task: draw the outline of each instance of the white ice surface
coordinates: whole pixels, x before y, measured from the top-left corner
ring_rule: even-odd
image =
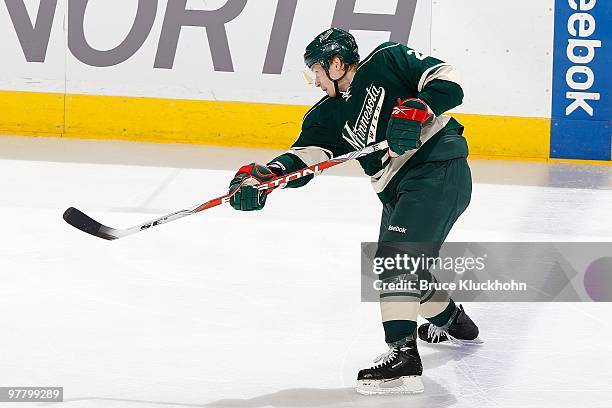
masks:
[[[0,281],[0,386],[63,386],[65,402],[57,407],[405,407],[610,407],[611,323],[612,304],[533,304],[527,303],[467,304],[467,310],[480,327],[485,344],[479,348],[420,347],[424,368],[425,394],[405,397],[362,397],[352,391],[358,369],[371,365],[371,359],[385,350],[378,305],[359,303],[359,242],[377,239],[380,206],[365,177],[323,175],[304,189],[274,192],[263,212],[245,214],[221,207],[111,243],[86,235],[65,224],[61,217],[65,207],[76,206],[108,225],[126,227],[224,193],[233,171],[120,164],[95,164],[25,159],[15,152],[18,161],[5,156],[0,161],[1,210]],[[589,189],[488,183],[475,183],[472,205],[453,229],[449,241],[563,240],[612,241],[612,191],[608,187]],[[218,156],[213,148],[210,155],[202,154],[200,167],[218,168]],[[480,172],[490,177],[496,163],[474,163],[476,181]],[[242,163],[240,158],[226,165],[232,168]],[[69,148],[70,140],[55,144]]]

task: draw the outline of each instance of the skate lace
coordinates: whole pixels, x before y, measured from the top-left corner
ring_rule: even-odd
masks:
[[[395,358],[398,352],[396,348],[389,348],[389,350],[375,358],[374,361],[375,366],[371,368],[377,368],[383,366],[388,363]]]
[[[449,334],[448,330],[439,327],[431,323],[429,326],[427,335],[432,343],[438,342],[445,336],[447,340],[454,344],[461,344],[460,340]]]

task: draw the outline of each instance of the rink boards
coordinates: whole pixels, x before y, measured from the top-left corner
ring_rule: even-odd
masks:
[[[12,123],[5,121],[9,132],[36,135],[100,139],[131,140],[154,142],[171,142],[231,146],[277,148],[286,148],[292,143],[299,131],[303,114],[308,110],[308,106],[264,104],[240,102],[180,100],[86,95],[72,95],[11,92],[2,92],[0,106],[6,114],[10,110]],[[548,157],[549,143],[547,133],[550,126],[550,119],[494,116],[466,114],[455,114],[457,118],[465,125],[472,155],[505,158],[519,157],[541,159]],[[26,109],[10,109],[15,106],[28,106]]]
[[[601,42],[596,54],[567,80],[566,48],[568,27],[575,23],[577,37],[589,35],[591,21],[602,21],[609,16],[610,6],[601,1],[572,7],[572,2],[530,2],[522,0],[501,10],[492,3],[481,0],[459,5],[447,0],[433,2],[425,1],[321,0],[315,9],[309,2],[271,0],[161,1],[114,0],[82,2],[23,0],[0,3],[0,51],[3,57],[3,71],[0,77],[0,133],[14,134],[257,147],[288,147],[298,134],[303,114],[321,95],[320,91],[306,85],[301,77],[303,45],[331,24],[351,29],[360,43],[362,57],[381,42],[391,39],[447,60],[462,71],[466,100],[454,113],[466,126],[472,155],[481,157],[546,160],[552,157],[610,161],[609,77],[601,71],[610,58],[607,46],[610,30],[600,23],[591,38]],[[595,115],[562,115],[567,92],[590,92]],[[593,89],[563,89],[568,86],[585,88],[590,82],[589,72],[594,72]],[[109,20],[116,29],[108,30]]]

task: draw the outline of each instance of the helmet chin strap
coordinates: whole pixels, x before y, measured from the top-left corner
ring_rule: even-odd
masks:
[[[341,93],[339,89],[339,81],[340,81],[345,78],[345,77],[348,73],[348,69],[345,70],[343,75],[338,79],[336,80],[332,79],[329,73],[329,69],[326,69],[325,71],[328,78],[329,79],[334,83],[335,92],[335,96],[333,97],[337,98],[341,97]]]
[[[333,83],[334,83],[335,93],[335,98],[339,98],[340,96],[340,92],[338,82],[338,80],[334,80]]]

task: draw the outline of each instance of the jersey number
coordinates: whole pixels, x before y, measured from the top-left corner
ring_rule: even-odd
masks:
[[[417,51],[411,49],[407,51],[408,55],[413,55],[418,59],[422,61],[423,60],[428,57],[427,56],[427,55],[422,54]]]

